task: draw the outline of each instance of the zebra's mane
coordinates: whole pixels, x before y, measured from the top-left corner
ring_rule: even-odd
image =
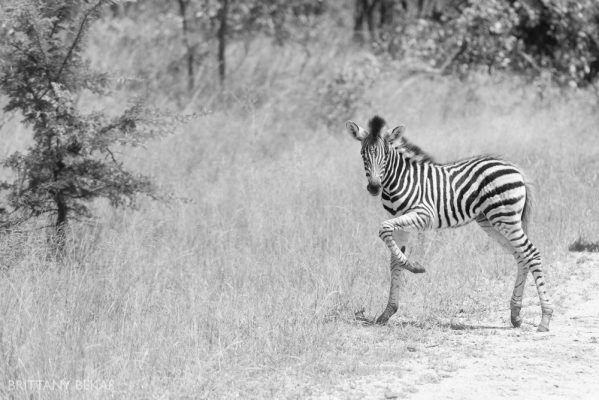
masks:
[[[403,136],[393,142],[392,145],[394,148],[408,158],[419,162],[436,163],[433,157],[427,153],[423,151],[420,147],[414,144],[409,141]]]
[[[371,118],[368,124],[369,131],[368,139],[370,143],[376,142],[377,139],[381,137],[381,133],[382,129],[386,126],[386,121],[381,117],[377,115]]]
[[[392,146],[397,150],[406,156],[406,157],[418,162],[436,163],[432,156],[423,151],[420,147],[412,143],[402,135],[402,136],[393,142]],[[367,138],[368,142],[373,143],[377,141],[381,136],[383,129],[386,125],[386,121],[381,117],[376,115],[368,122],[369,133]]]

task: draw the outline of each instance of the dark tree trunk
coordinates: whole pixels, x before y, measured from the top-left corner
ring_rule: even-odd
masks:
[[[67,199],[65,197],[65,193],[60,188],[57,191],[52,193],[53,199],[56,206],[56,215],[54,245],[55,249],[62,253],[65,242],[66,236],[66,230],[68,211]],[[55,162],[53,174],[54,182],[60,181],[62,177],[62,171],[66,168],[62,157],[58,156]],[[60,143],[57,138],[57,147],[60,147]],[[49,137],[50,141],[51,137]]]
[[[371,38],[374,37],[375,27],[374,13],[375,9],[378,4],[380,0],[356,0],[355,6],[354,23],[354,39],[359,42],[364,42],[363,26],[364,20],[365,20]]]
[[[354,28],[353,37],[356,42],[362,43],[364,40],[363,33],[364,11],[364,0],[355,0],[354,21]]]
[[[418,3],[417,16],[418,18],[422,18],[424,13],[425,5],[425,0],[419,0]]]
[[[64,248],[66,237],[67,220],[68,212],[68,207],[65,199],[63,194],[60,192],[54,196],[54,200],[56,204],[57,208],[57,213],[55,227],[55,237],[54,244],[56,249],[61,253]]]
[[[188,85],[188,92],[192,93],[195,85],[195,81],[194,60],[195,59],[194,48],[190,43],[189,36],[189,23],[187,17],[187,9],[189,4],[189,0],[178,0],[180,14],[182,18],[183,43],[186,49],[186,61],[187,65]]]
[[[67,221],[68,208],[63,196],[60,194],[56,196],[57,213],[56,224],[56,229],[59,230],[63,229],[66,225]]]
[[[226,47],[227,29],[228,7],[228,0],[221,0],[221,6],[220,13],[219,17],[220,23],[218,31],[218,61],[219,77],[221,86],[224,86],[226,75]]]
[[[388,25],[392,24],[393,20],[393,0],[380,0],[380,27],[388,26]]]
[[[374,5],[378,2],[375,0],[371,0],[371,4],[367,4],[366,17],[367,24],[369,33],[371,38],[374,36],[375,27],[374,24]]]

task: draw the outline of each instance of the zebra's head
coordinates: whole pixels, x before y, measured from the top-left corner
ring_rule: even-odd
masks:
[[[392,148],[392,142],[401,136],[405,128],[403,126],[399,126],[391,130],[384,130],[386,123],[383,118],[376,116],[369,121],[368,130],[359,126],[352,121],[346,121],[346,128],[353,137],[362,143],[361,153],[368,182],[367,189],[371,195],[376,196],[380,194],[382,186],[382,182],[390,152]]]

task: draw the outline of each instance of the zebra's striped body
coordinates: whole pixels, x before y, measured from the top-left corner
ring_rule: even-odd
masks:
[[[362,155],[368,181],[368,191],[375,196],[382,192],[381,198],[384,207],[394,218],[382,222],[379,235],[391,251],[391,289],[387,308],[376,321],[383,324],[396,312],[400,271],[406,269],[415,273],[425,272],[423,268],[408,261],[397,243],[405,241],[407,232],[460,226],[475,221],[493,238],[514,255],[518,263],[518,273],[511,301],[511,318],[513,326],[521,326],[520,312],[523,292],[528,271],[533,274],[541,302],[543,316],[539,330],[547,331],[553,310],[546,292],[539,253],[526,235],[526,215],[530,206],[529,192],[521,172],[513,165],[496,157],[482,156],[445,164],[437,164],[425,153],[402,137],[403,126],[383,133],[384,121],[379,117],[374,117],[369,124],[370,133],[348,120],[347,128],[362,144]]]
[[[456,227],[469,223],[481,215],[495,215],[494,210],[498,204],[505,205],[509,203],[516,209],[523,210],[526,197],[526,189],[522,175],[513,165],[493,157],[476,157],[461,161],[441,165],[430,162],[424,162],[409,158],[399,151],[391,151],[389,157],[387,168],[383,177],[382,205],[392,215],[402,214],[409,210],[420,208],[426,213],[426,227],[422,221],[421,229]],[[508,219],[514,215],[510,212]]]

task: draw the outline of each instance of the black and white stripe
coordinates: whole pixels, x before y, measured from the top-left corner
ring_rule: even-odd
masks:
[[[398,243],[404,241],[407,232],[462,226],[475,220],[486,233],[514,255],[518,264],[518,272],[511,300],[511,322],[516,327],[521,325],[520,312],[523,292],[528,271],[532,273],[537,287],[542,309],[542,320],[538,330],[546,332],[553,311],[549,297],[546,293],[539,252],[526,235],[527,218],[530,206],[529,189],[522,174],[516,166],[499,158],[488,156],[480,156],[444,164],[437,163],[419,148],[403,137],[404,127],[400,126],[390,130],[384,130],[385,124],[383,119],[377,116],[369,122],[368,132],[349,120],[346,125],[351,134],[363,143],[361,152],[368,181],[367,189],[373,195],[381,194],[383,207],[395,218],[382,222],[379,235],[391,251],[391,288],[387,308],[376,321],[383,324],[396,312],[399,280],[399,273],[403,268],[415,273],[424,272],[423,268],[409,261],[400,249]]]

